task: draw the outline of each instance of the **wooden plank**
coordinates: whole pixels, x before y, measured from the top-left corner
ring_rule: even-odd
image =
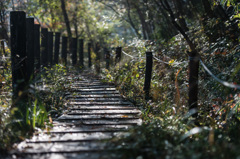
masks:
[[[117,95],[113,94],[99,95],[84,95],[77,93],[79,94],[70,95],[66,95],[65,97],[66,99],[71,98],[119,98],[123,99],[118,93]]]
[[[77,115],[79,114],[81,115],[88,114],[86,115],[91,114],[103,114],[107,115],[112,114],[141,114],[141,111],[136,109],[132,110],[69,110],[68,109],[67,114],[71,115],[75,114],[73,115]]]
[[[16,157],[19,159],[98,159],[102,158],[107,159],[117,158],[116,155],[112,154],[110,153],[112,152],[107,152],[107,153],[103,151],[103,152],[100,151],[96,152],[92,151],[91,153],[89,152],[82,152],[64,153],[53,153],[37,154],[39,153],[33,154],[27,154],[29,153],[22,154]]]
[[[120,102],[122,101],[116,102],[97,102],[91,101],[93,102],[69,102],[70,105],[96,105],[94,106],[101,105],[120,105],[122,106],[127,105],[132,105],[132,103],[128,102]]]
[[[130,120],[139,119],[140,117],[135,115],[134,113],[134,115],[130,114],[130,115],[123,114],[119,114],[115,115],[117,114],[105,115],[106,114],[102,115],[99,115],[92,114],[88,115],[80,115],[82,116],[76,115],[64,115],[60,116],[57,120],[61,121],[62,120],[104,120],[102,119],[107,120]]]
[[[77,133],[53,134],[43,134],[36,136],[35,136],[31,139],[24,141],[27,143],[50,143],[59,142],[57,143],[66,142],[88,142],[99,141],[109,139],[113,137],[113,136],[117,136],[122,135],[128,133],[126,132],[103,132],[105,133],[99,132],[93,132],[91,133]]]
[[[93,98],[80,98],[82,99],[78,98],[71,98],[67,100],[69,101],[67,102],[101,102],[101,103],[105,102],[109,103],[107,102],[115,102],[119,103],[124,102],[128,102],[128,100],[126,100],[114,98],[110,99],[112,98],[104,99],[97,98],[99,99]]]
[[[116,90],[116,88],[115,87],[103,86],[94,87],[86,85],[87,86],[82,86],[74,85],[76,86],[71,86],[72,89],[78,89],[83,91],[86,90]]]
[[[96,85],[90,84],[92,83],[86,84],[87,83],[81,84],[82,83],[76,84],[77,83],[70,85],[74,87],[78,87],[81,88],[79,89],[88,87],[91,88],[115,88],[115,86],[111,85],[104,85],[100,84],[98,85],[94,84]]]
[[[109,91],[96,92],[92,91],[87,92],[75,91],[75,92],[71,90],[67,90],[69,91],[64,94],[67,95],[74,93],[73,92],[76,94],[87,95],[109,95]],[[117,95],[120,93],[117,91],[112,91],[111,94],[113,95]]]
[[[54,133],[58,134],[73,133],[85,133],[102,132],[124,132],[128,130],[131,126],[132,125],[110,125],[98,126],[94,125],[96,126],[77,125],[69,125],[59,121],[59,123],[57,124],[55,123],[53,128],[52,129],[48,131],[44,131],[43,133],[49,134]],[[35,134],[41,134],[42,132],[38,133]]]
[[[140,120],[142,119],[126,120],[117,120],[119,119],[113,120],[115,119],[109,120],[104,119],[100,120],[71,120],[71,122],[76,124],[77,125],[90,125],[94,126],[93,125],[97,126],[104,125],[140,125],[142,121]],[[70,122],[67,120],[61,120],[61,122]]]
[[[138,109],[135,107],[131,106],[127,107],[119,106],[79,106],[81,107],[75,106],[71,106],[67,107],[68,109],[73,110],[87,110],[85,111],[90,110],[129,110]]]
[[[71,142],[68,144],[58,144],[60,143],[54,144],[46,144],[42,146],[38,147],[37,147],[33,149],[33,146],[27,145],[18,151],[13,152],[10,154],[21,155],[33,155],[37,154],[38,155],[42,154],[57,153],[82,153],[93,152],[108,151],[102,146],[103,147],[97,146],[89,146],[85,145],[81,146],[77,146],[76,144],[72,146],[71,145],[70,146]]]

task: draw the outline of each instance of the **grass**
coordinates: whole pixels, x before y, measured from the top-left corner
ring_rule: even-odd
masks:
[[[6,109],[0,112],[0,153],[3,154],[7,153],[12,147],[13,143],[18,142],[30,137],[34,131],[40,128],[43,129],[47,129],[51,127],[52,119],[58,116],[61,112],[63,108],[63,96],[66,89],[65,84],[70,83],[65,78],[67,74],[65,66],[61,65],[56,65],[51,68],[46,68],[46,70],[41,76],[41,82],[37,81],[32,81],[31,86],[28,90],[25,91],[29,100],[19,103],[18,107],[11,108],[10,106],[12,102],[10,95],[9,98],[8,103],[2,101],[5,98],[1,98],[2,102],[6,104],[0,106],[7,105]],[[6,67],[5,76],[10,78],[5,79],[6,83],[11,83],[11,71],[9,66]],[[9,86],[6,85],[1,89],[7,92],[11,92],[11,85]],[[39,76],[35,78],[39,80]],[[18,109],[22,107],[24,109]]]

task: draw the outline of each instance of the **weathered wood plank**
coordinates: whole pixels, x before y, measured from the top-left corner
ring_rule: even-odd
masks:
[[[132,110],[86,110],[88,111],[84,110],[69,110],[68,109],[67,114],[72,115],[76,115],[81,114],[79,115],[98,114],[108,115],[113,114],[141,114],[141,111],[136,109]]]
[[[124,106],[126,107],[122,106],[68,106],[67,109],[74,110],[87,110],[85,111],[90,110],[132,110],[136,109],[136,107],[130,106]]]
[[[69,80],[74,80],[73,84],[69,85],[65,85],[70,89],[64,94],[65,104],[65,109],[62,115],[53,121],[53,129],[37,133],[29,140],[27,140],[18,145],[18,151],[13,152],[13,154],[28,156],[31,158],[40,157],[54,156],[66,158],[82,158],[90,158],[81,154],[95,154],[93,158],[101,158],[105,154],[109,154],[109,149],[105,149],[106,142],[102,142],[102,140],[108,140],[130,132],[126,131],[133,126],[141,125],[142,122],[141,117],[141,111],[130,102],[120,96],[119,92],[112,86],[101,84],[100,80],[94,80],[79,76],[72,76],[68,75]],[[117,158],[116,157],[109,157],[111,158]]]
[[[121,102],[123,101],[115,102],[97,102],[94,101],[90,102],[69,102],[70,105],[96,105],[94,106],[101,105],[107,105],[105,106],[110,105],[120,105],[121,106],[132,105],[132,103],[128,102]]]
[[[63,120],[103,120],[101,119],[108,120],[128,120],[139,119],[139,116],[137,116],[134,114],[128,115],[122,114],[104,115],[106,114],[102,115],[94,115],[96,114],[92,115],[93,114],[88,115],[84,115],[78,116],[80,115],[76,115],[72,114],[74,115],[63,115],[57,119],[60,121]]]

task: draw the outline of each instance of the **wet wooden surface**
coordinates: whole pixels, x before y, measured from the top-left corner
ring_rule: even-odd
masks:
[[[76,159],[86,159],[117,158],[111,151],[111,149],[104,147],[110,139],[127,133],[129,128],[137,125],[141,125],[141,111],[135,107],[132,103],[121,97],[121,96],[114,86],[101,83],[98,79],[83,73],[82,75],[67,78],[74,78],[74,82],[68,86],[65,95],[65,109],[62,115],[54,120],[52,130],[38,132],[30,139],[28,139],[18,144],[16,150],[12,151],[13,156],[17,158],[50,159],[69,159],[67,158]]]

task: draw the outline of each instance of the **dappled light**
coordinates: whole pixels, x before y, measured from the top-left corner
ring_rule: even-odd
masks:
[[[100,159],[111,158],[128,159],[189,158],[224,159],[240,157],[240,140],[239,136],[240,128],[240,65],[239,61],[240,53],[239,39],[240,35],[240,1],[236,0],[62,0],[2,0],[0,6],[0,158],[13,159],[38,158],[80,159],[93,158]]]

